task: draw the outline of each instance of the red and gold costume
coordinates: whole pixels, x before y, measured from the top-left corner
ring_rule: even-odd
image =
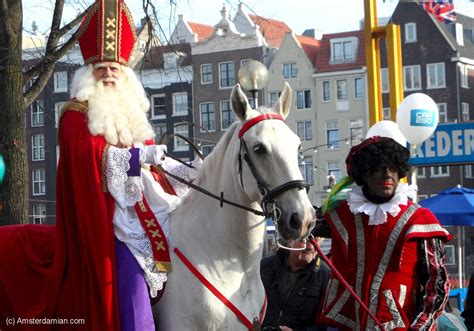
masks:
[[[435,319],[441,313],[449,294],[449,285],[445,268],[442,241],[447,240],[449,235],[430,211],[410,202],[399,205],[400,212],[394,216],[387,212],[387,221],[381,224],[369,225],[369,216],[363,213],[353,213],[348,203],[344,201],[337,208],[326,215],[332,234],[332,260],[335,266],[371,311],[387,330],[430,330],[435,328]],[[378,328],[365,311],[352,297],[337,279],[332,278],[328,287],[321,316],[321,322],[336,326],[342,330],[373,330]]]

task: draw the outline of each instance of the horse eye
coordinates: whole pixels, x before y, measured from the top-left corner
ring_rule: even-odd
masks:
[[[266,153],[266,149],[264,145],[262,144],[258,144],[253,147],[253,151],[257,154],[264,154]]]

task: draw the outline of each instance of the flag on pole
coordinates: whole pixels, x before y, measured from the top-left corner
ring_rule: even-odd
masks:
[[[434,16],[438,20],[443,23],[448,24],[456,21],[456,14],[454,8],[453,0],[429,0],[425,1],[419,1],[419,3],[423,9]]]

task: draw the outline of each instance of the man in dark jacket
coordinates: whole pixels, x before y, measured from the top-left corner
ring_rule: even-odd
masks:
[[[263,259],[261,263],[261,277],[267,296],[268,304],[266,314],[262,326],[264,331],[275,330],[326,330],[326,328],[315,324],[316,315],[327,285],[329,274],[329,268],[320,260],[314,247],[310,242],[298,241],[289,241],[288,246],[292,248],[305,248],[301,250],[291,250],[279,249],[275,255]]]
[[[464,310],[461,315],[464,319],[464,322],[468,330],[472,331],[473,329],[474,331],[474,273],[470,276],[470,280],[466,299],[465,304]]]

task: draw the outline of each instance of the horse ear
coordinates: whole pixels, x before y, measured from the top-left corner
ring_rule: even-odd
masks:
[[[240,119],[241,121],[245,121],[247,119],[247,115],[248,115],[251,108],[249,104],[248,99],[241,89],[240,84],[237,84],[233,89],[231,95],[231,100],[232,108],[235,113]]]
[[[292,90],[290,86],[287,82],[286,83],[285,81],[283,90],[280,96],[273,109],[285,118],[288,116],[291,106],[292,94]]]

